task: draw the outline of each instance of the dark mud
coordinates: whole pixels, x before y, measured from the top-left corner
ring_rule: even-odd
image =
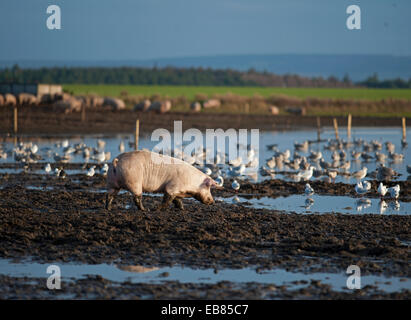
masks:
[[[156,210],[161,201],[160,197],[145,196],[143,202],[148,211],[143,213],[131,206],[131,197],[127,192],[118,196],[111,211],[104,210],[104,193],[85,191],[96,179],[83,179],[81,183],[75,183],[50,177],[43,183],[49,186],[54,184],[60,188],[49,190],[31,190],[13,183],[7,183],[2,177],[4,183],[0,192],[0,258],[32,257],[41,262],[74,261],[93,264],[118,260],[123,263],[139,265],[168,266],[175,264],[206,268],[241,268],[248,266],[264,269],[279,267],[294,271],[313,272],[317,271],[340,272],[353,263],[362,267],[364,274],[372,273],[410,277],[409,261],[410,255],[409,245],[411,238],[411,216],[350,215],[334,214],[312,215],[300,215],[273,210],[247,208],[242,206],[219,203],[208,207],[194,200],[184,200],[186,209],[182,211],[172,208],[165,210]],[[104,180],[101,176],[98,183],[103,184]]]
[[[183,129],[196,128],[203,130],[211,128],[236,128],[268,130],[284,130],[309,128],[317,127],[316,116],[270,115],[258,115],[236,114],[208,113],[172,112],[160,115],[153,113],[134,112],[129,110],[116,111],[102,110],[87,110],[85,121],[81,121],[81,113],[66,114],[53,111],[48,106],[29,107],[21,106],[18,113],[19,133],[28,134],[57,134],[120,133],[134,133],[136,119],[140,118],[140,133],[150,133],[157,128],[163,128],[173,131],[173,120],[183,120]],[[352,126],[379,126],[383,127],[392,126],[399,127],[401,123],[401,118],[365,117],[354,117]],[[13,132],[13,108],[3,107],[0,111],[0,134]],[[333,126],[333,117],[321,117],[321,126]],[[337,117],[338,123],[346,123],[346,117]]]
[[[0,174],[0,258],[10,258],[17,261],[29,259],[48,263],[68,262],[94,264],[114,262],[124,264],[162,267],[179,265],[197,268],[232,269],[250,267],[260,270],[278,268],[296,272],[344,272],[352,263],[360,266],[362,275],[372,274],[389,276],[410,277],[411,216],[385,215],[345,215],[341,214],[303,215],[282,211],[250,208],[218,202],[214,205],[207,206],[190,199],[184,200],[185,210],[181,211],[171,207],[167,210],[157,210],[162,198],[154,196],[144,196],[143,201],[148,211],[144,213],[135,209],[128,193],[122,193],[115,200],[111,211],[104,210],[105,188],[105,177],[98,174],[91,178],[83,174],[69,175],[64,179],[49,175],[22,172],[17,174]],[[44,281],[28,278],[18,280],[0,275],[0,298],[102,298],[209,299],[250,299],[335,298],[410,299],[410,291],[389,294],[370,287],[354,292],[334,292],[327,284],[309,283],[301,289],[290,289],[280,286],[253,283],[247,284],[224,282],[213,284],[189,284],[167,281],[165,285],[118,283],[99,278],[78,279],[66,284],[61,292],[51,292],[45,288]],[[275,196],[303,193],[304,183],[288,182],[273,180],[256,184],[242,183],[241,193],[251,196]],[[352,185],[311,182],[319,193],[351,195]],[[229,188],[218,192],[219,196],[231,196],[236,193]],[[407,196],[409,191],[407,182],[400,182]],[[76,170],[79,163],[67,166]]]
[[[272,284],[261,284],[253,282],[237,284],[225,281],[212,284],[181,283],[176,281],[165,281],[161,284],[149,284],[141,283],[135,284],[128,282],[113,282],[98,276],[88,276],[87,278],[74,281],[63,281],[60,290],[48,290],[45,285],[45,279],[17,278],[0,275],[0,299],[124,299],[197,299],[237,300],[274,299],[396,299],[409,299],[411,294],[409,290],[393,293],[386,293],[373,286],[367,286],[359,290],[343,292],[334,292],[328,284],[323,284],[319,281],[303,281],[301,289],[290,289],[283,285],[279,286]]]

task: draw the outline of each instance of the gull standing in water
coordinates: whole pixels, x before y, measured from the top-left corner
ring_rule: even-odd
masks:
[[[314,167],[312,166],[310,166],[310,168],[306,170],[302,171],[300,171],[297,175],[297,177],[306,181],[310,180],[313,174]]]
[[[359,181],[366,177],[367,173],[367,167],[363,167],[361,170],[357,171],[352,174],[353,177],[356,178],[357,181]]]

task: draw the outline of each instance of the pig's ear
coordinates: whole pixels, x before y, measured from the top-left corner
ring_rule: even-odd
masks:
[[[202,186],[203,186],[207,188],[209,188],[213,186],[214,184],[215,186],[215,182],[214,180],[210,178],[207,178],[203,181]]]

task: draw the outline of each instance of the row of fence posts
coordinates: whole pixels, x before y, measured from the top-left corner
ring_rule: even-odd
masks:
[[[18,110],[17,106],[14,106],[13,115],[14,113],[13,120],[13,132],[16,137],[18,133]],[[138,151],[139,138],[139,134],[140,122],[137,118],[135,128],[135,140],[134,149]],[[347,137],[349,141],[351,137],[352,115],[348,113],[347,124]],[[321,121],[320,117],[316,117],[317,127],[317,140],[321,142]],[[405,143],[406,139],[406,118],[402,116],[402,139]],[[335,138],[339,141],[339,134],[337,118],[333,118],[333,125],[335,133]],[[83,105],[81,113],[81,121],[85,123],[86,117],[86,109]]]
[[[352,116],[353,115],[349,114],[348,113],[347,124],[347,137],[349,141],[351,138]],[[402,141],[406,142],[406,118],[402,116]],[[336,140],[340,140],[339,133],[337,118],[333,118],[333,124],[335,135]],[[321,142],[321,122],[320,117],[317,117],[317,140]]]

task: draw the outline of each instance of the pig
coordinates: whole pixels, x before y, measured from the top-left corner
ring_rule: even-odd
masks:
[[[20,93],[17,97],[18,101],[20,105],[36,105],[38,101],[36,97],[36,96],[33,95],[28,93]]]
[[[156,101],[151,104],[148,110],[149,111],[153,111],[159,113],[165,113],[171,110],[171,102],[168,100],[164,101]]]
[[[107,182],[106,209],[110,210],[113,199],[122,188],[132,193],[134,202],[138,209],[144,211],[145,209],[142,202],[142,192],[157,193],[163,193],[164,197],[159,209],[164,209],[169,207],[172,202],[176,208],[183,210],[182,198],[188,197],[192,197],[201,202],[208,205],[214,204],[214,200],[210,190],[211,187],[220,188],[212,178],[186,162],[179,159],[145,150],[137,151],[123,153],[116,157],[109,166],[107,177]]]
[[[150,107],[151,103],[150,100],[146,99],[141,102],[135,105],[134,110],[135,111],[147,111]]]
[[[15,96],[9,93],[6,93],[4,96],[4,105],[9,106],[15,106],[17,104],[17,100]]]
[[[105,98],[104,99],[103,106],[107,106],[111,107],[113,111],[120,110],[122,110],[126,108],[126,106],[123,100],[117,98],[113,98],[107,97]]]
[[[216,99],[210,99],[206,101],[203,104],[203,108],[207,109],[208,108],[218,108],[222,105],[221,104],[220,100]]]

